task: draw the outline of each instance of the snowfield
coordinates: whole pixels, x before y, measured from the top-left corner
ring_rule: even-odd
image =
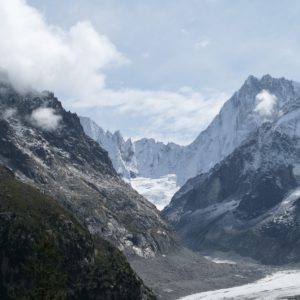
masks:
[[[269,300],[282,299],[288,299],[285,297],[292,297],[290,296],[300,295],[300,270],[289,270],[277,272],[273,274],[255,282],[241,286],[236,287],[205,292],[191,295],[186,297],[180,298],[180,300],[194,300],[207,299],[211,300],[226,299],[252,299],[250,300],[259,299]]]
[[[170,174],[156,179],[150,178],[139,177],[131,179],[130,182],[133,188],[136,190],[148,200],[152,203],[161,211],[166,205],[168,205],[173,195],[177,192],[179,188],[176,184],[176,174]]]

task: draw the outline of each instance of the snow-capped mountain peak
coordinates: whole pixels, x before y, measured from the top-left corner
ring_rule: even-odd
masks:
[[[207,152],[206,158],[219,159],[218,163],[212,168],[207,168],[200,174],[192,178],[177,192],[163,212],[166,218],[172,222],[184,242],[193,249],[209,249],[225,251],[235,251],[244,256],[249,256],[264,262],[274,264],[300,261],[298,240],[300,236],[299,225],[300,147],[300,96],[294,82],[282,78],[275,79],[268,75],[259,80],[249,77],[243,86],[224,106],[220,113],[204,133],[200,134],[199,138],[203,143],[198,146],[198,151],[207,141],[202,135],[215,133],[214,137],[210,142],[211,150],[218,149],[225,152],[219,152],[219,157]],[[221,143],[215,142],[221,139]]]

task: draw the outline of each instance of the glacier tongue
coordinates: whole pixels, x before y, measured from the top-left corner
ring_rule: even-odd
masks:
[[[176,174],[168,174],[170,175],[163,176],[155,179],[151,178],[140,177],[132,178],[131,183],[132,187],[138,191],[142,195],[156,206],[160,210],[161,210],[168,205],[172,198],[179,188],[176,184]]]

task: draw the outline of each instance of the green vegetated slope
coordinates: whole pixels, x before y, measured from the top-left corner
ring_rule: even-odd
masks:
[[[151,291],[146,288],[130,267],[122,253],[103,239],[93,239],[87,230],[81,226],[71,214],[58,205],[54,199],[25,184],[19,182],[9,170],[0,165],[0,299],[37,299],[41,300],[86,299],[119,299],[156,299]]]

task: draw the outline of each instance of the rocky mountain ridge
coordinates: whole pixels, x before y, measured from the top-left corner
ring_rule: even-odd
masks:
[[[0,87],[0,106],[1,110],[0,125],[0,162],[10,168],[24,181],[55,197],[63,206],[73,212],[82,224],[86,225],[91,233],[107,239],[128,255],[139,255],[145,257],[152,257],[159,253],[166,253],[176,245],[172,232],[168,226],[161,218],[155,207],[120,179],[114,169],[106,151],[85,135],[77,115],[64,110],[60,102],[49,92],[38,93],[32,90],[21,93],[17,91],[7,82],[1,82]]]

